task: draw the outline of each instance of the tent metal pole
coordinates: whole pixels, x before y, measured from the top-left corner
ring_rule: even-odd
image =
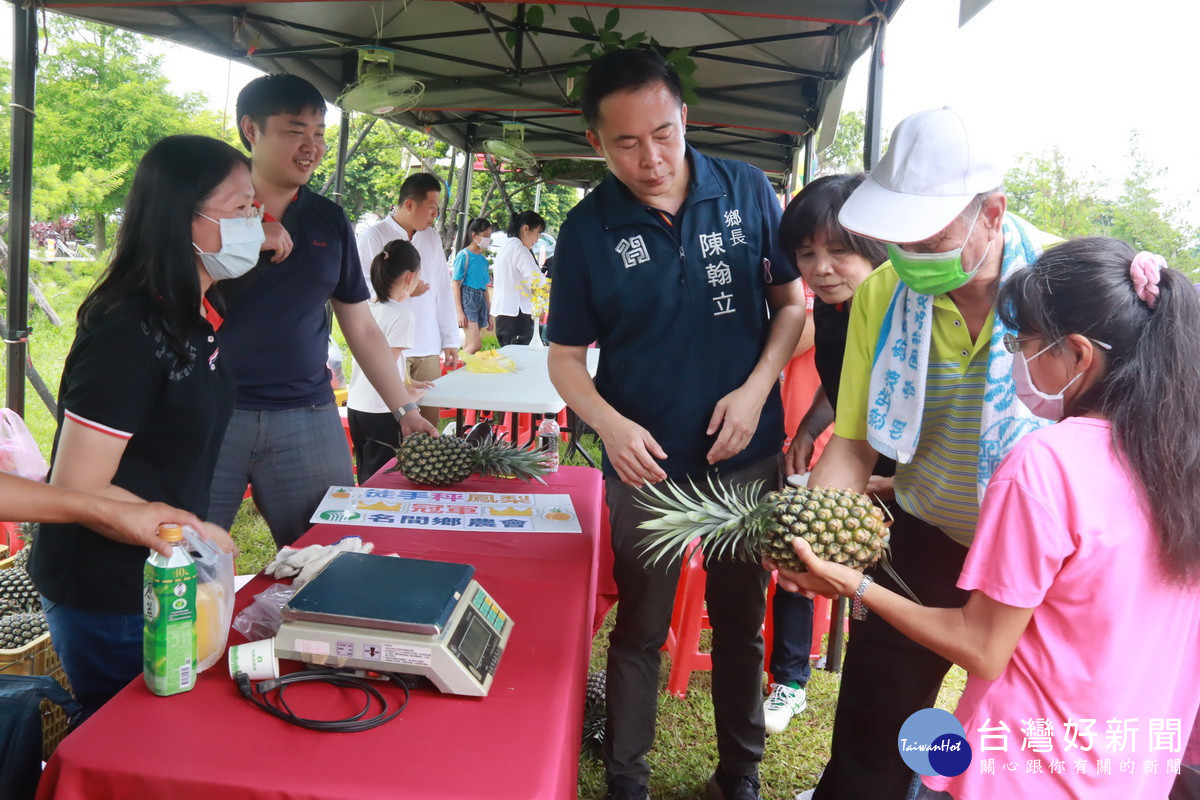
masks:
[[[882,17],[878,16],[873,19],[874,39],[871,52],[871,61],[868,79],[868,94],[866,108],[863,161],[867,171],[871,170],[877,165],[881,155],[881,116],[883,96],[884,70],[883,56],[886,22]]]
[[[454,252],[456,253],[466,246],[466,233],[467,225],[470,220],[470,204],[473,185],[473,167],[474,155],[468,146],[460,150],[464,160],[458,183],[460,193],[457,205],[458,225]]]
[[[333,195],[333,200],[340,206],[344,205],[343,194],[346,164],[349,156],[349,135],[351,120],[351,111],[343,111],[342,119],[338,135],[338,152],[336,164]]]
[[[341,141],[339,132],[339,159],[341,152],[345,153],[340,174],[335,168],[335,173],[327,178],[318,193],[325,197],[327,192],[340,178],[344,178],[344,166],[354,155],[379,118],[373,116],[365,125],[353,144],[347,150]],[[335,196],[340,198],[341,191],[340,183]],[[343,122],[349,129],[349,124],[343,116]]]
[[[816,132],[814,129],[804,136],[803,169],[803,185],[806,186],[813,180],[816,167],[816,149],[817,141]]]
[[[10,161],[11,167],[8,284],[8,302],[5,339],[7,360],[6,406],[22,416],[25,411],[25,369],[27,356],[29,260],[35,84],[37,61],[37,35],[36,5],[13,2],[13,34],[12,107]]]

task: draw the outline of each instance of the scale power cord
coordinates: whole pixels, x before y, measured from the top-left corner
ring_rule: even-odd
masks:
[[[330,732],[355,732],[369,730],[395,719],[406,707],[410,699],[409,686],[400,675],[393,673],[380,673],[388,680],[403,690],[404,700],[395,710],[388,713],[388,702],[372,680],[335,669],[325,668],[299,672],[273,679],[264,680],[253,686],[247,673],[238,672],[234,678],[240,693],[252,703],[273,716],[302,728]],[[287,704],[284,692],[289,685],[307,682],[320,682],[341,688],[356,689],[364,694],[364,706],[359,712],[347,718],[330,720],[308,718],[297,715]],[[379,709],[374,715],[368,716],[375,703]]]

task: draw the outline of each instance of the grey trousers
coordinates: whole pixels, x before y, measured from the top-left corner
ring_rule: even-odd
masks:
[[[331,485],[352,486],[354,481],[349,448],[336,406],[330,402],[325,405],[266,411],[234,410],[215,468],[208,519],[226,529],[231,527],[248,483],[252,486],[254,500],[270,529],[277,548],[291,544],[310,528],[309,519]]]
[[[650,771],[645,759],[654,742],[661,650],[668,631],[680,569],[680,559],[646,568],[638,546],[646,533],[637,526],[650,515],[634,505],[637,492],[614,477],[604,479],[614,555],[614,575],[618,591],[617,618],[610,639],[607,670],[607,720],[603,755],[609,777],[648,786]],[[765,738],[761,688],[764,646],[761,634],[768,574],[757,562],[724,560],[707,562],[706,605],[713,629],[712,688],[720,771],[729,775],[755,774],[763,752]],[[776,456],[722,477],[722,483],[736,485],[764,479],[766,491],[780,486],[780,460]]]

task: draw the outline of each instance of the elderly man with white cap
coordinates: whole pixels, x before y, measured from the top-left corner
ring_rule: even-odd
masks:
[[[955,586],[974,532],[980,497],[994,468],[1019,437],[1043,424],[1016,397],[1011,378],[1011,356],[1002,344],[1005,330],[993,312],[999,284],[1010,275],[1034,261],[1052,239],[1007,211],[1000,173],[956,111],[941,109],[917,113],[900,122],[879,165],[843,206],[838,219],[848,231],[887,242],[890,259],[861,283],[853,300],[834,435],[810,478],[810,485],[863,490],[879,452],[898,461],[894,487],[900,510],[891,529],[892,566],[923,604],[942,607],[963,606],[968,593]],[[865,611],[860,597],[872,580],[897,588],[889,576],[878,570],[866,573],[854,602],[854,618],[835,718],[831,759],[817,787],[797,797],[819,800],[904,800],[913,776],[897,750],[900,727],[915,711],[932,706],[950,664]]]

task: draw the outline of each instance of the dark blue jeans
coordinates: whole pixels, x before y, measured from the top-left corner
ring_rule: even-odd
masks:
[[[83,719],[91,715],[141,673],[143,668],[143,617],[139,614],[128,615],[97,613],[56,604],[43,596],[42,602],[55,650],[62,664],[75,695],[83,707]]]
[[[811,674],[810,651],[813,627],[813,601],[805,596],[776,588],[772,608],[774,631],[771,657],[769,666],[773,682],[778,683],[795,682],[802,687],[806,686]]]

